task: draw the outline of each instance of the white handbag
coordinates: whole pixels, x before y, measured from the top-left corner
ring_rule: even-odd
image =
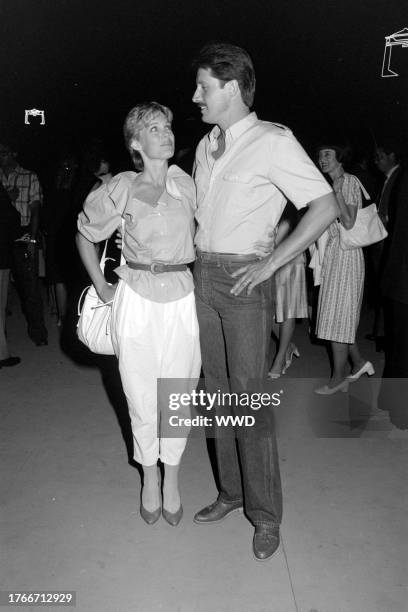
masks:
[[[348,230],[339,223],[340,237],[340,245],[343,250],[348,250],[368,246],[386,238],[388,234],[378,214],[376,203],[372,203],[364,208],[359,209],[356,216],[355,223],[352,228]],[[366,199],[370,200],[370,197],[361,182],[357,179],[364,196]]]
[[[77,325],[77,335],[80,341],[86,345],[93,353],[107,355],[113,355],[114,351],[111,338],[111,313],[113,300],[105,303],[100,299],[96,291],[95,287],[92,285],[83,290],[78,302],[78,313],[79,319]],[[106,258],[106,252],[108,240],[106,240],[102,256],[100,262],[100,267],[103,275],[105,266],[105,262],[111,258]],[[125,262],[122,251],[120,266]],[[85,293],[85,297],[81,309],[81,302]]]

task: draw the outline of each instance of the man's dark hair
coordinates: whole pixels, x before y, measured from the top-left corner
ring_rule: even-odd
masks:
[[[396,161],[400,161],[402,153],[402,147],[399,138],[392,136],[386,136],[378,140],[375,148],[384,151],[387,155],[394,154]]]
[[[211,71],[212,76],[225,83],[235,79],[238,83],[243,101],[248,108],[252,108],[255,92],[255,88],[256,84],[255,73],[252,61],[248,53],[243,49],[235,45],[223,42],[210,42],[201,49],[193,62],[193,68],[196,70],[203,68]]]
[[[16,156],[18,151],[18,149],[17,142],[15,141],[11,138],[1,138],[0,136],[0,146],[5,149],[6,149],[11,153]]]

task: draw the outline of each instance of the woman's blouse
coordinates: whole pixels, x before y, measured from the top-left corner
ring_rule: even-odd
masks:
[[[357,179],[354,175],[348,173],[344,173],[344,180],[341,188],[341,192],[346,204],[350,206],[356,206],[361,209],[362,202],[361,189],[359,183]],[[330,224],[328,231],[329,231],[329,234],[332,238],[340,235],[339,225],[339,221],[336,220]]]
[[[123,246],[123,256],[126,261],[147,264],[158,262],[168,264],[187,264],[195,259],[193,240],[195,228],[194,223],[194,215],[196,207],[196,196],[194,183],[191,177],[174,164],[168,171],[165,190],[154,207],[140,200],[134,195],[137,172],[126,172],[120,173],[88,195],[78,219],[78,231],[92,242],[97,243],[110,237],[121,225],[124,219]],[[167,302],[179,299],[193,291],[193,280],[190,270],[155,274],[147,270],[134,270],[125,264],[115,269],[116,274],[122,279],[137,293],[147,299],[158,302]]]

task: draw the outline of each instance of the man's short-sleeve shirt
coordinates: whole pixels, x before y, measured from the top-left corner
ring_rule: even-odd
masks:
[[[305,206],[311,201],[327,194],[332,191],[325,179],[288,128],[258,119],[255,113],[251,113],[225,131],[226,150],[219,159],[214,160],[212,153],[216,149],[219,130],[217,126],[201,140],[197,148],[194,174],[197,190],[197,208],[196,217],[198,225],[195,241],[197,247],[202,251],[226,253],[247,254],[256,252],[255,244],[259,241],[266,241],[279,220],[288,199],[299,209]]]
[[[31,215],[30,205],[35,201],[42,202],[42,190],[38,178],[36,174],[17,165],[7,176],[0,170],[0,180],[6,190],[16,187],[18,190],[18,195],[17,200],[13,203],[15,207],[20,214],[22,227],[30,225]]]

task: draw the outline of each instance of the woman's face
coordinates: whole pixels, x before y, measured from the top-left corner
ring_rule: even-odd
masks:
[[[146,124],[140,131],[137,137],[131,143],[132,148],[139,152],[142,156],[153,160],[154,159],[166,160],[174,156],[175,141],[172,129],[171,124],[164,114],[158,113],[149,119]]]
[[[334,171],[343,166],[337,159],[336,152],[332,149],[321,149],[319,152],[318,162],[321,169],[323,173],[329,174]]]
[[[96,176],[100,176],[105,175],[110,172],[110,166],[109,162],[103,159],[102,159],[100,163],[100,165],[96,173],[95,172]]]

